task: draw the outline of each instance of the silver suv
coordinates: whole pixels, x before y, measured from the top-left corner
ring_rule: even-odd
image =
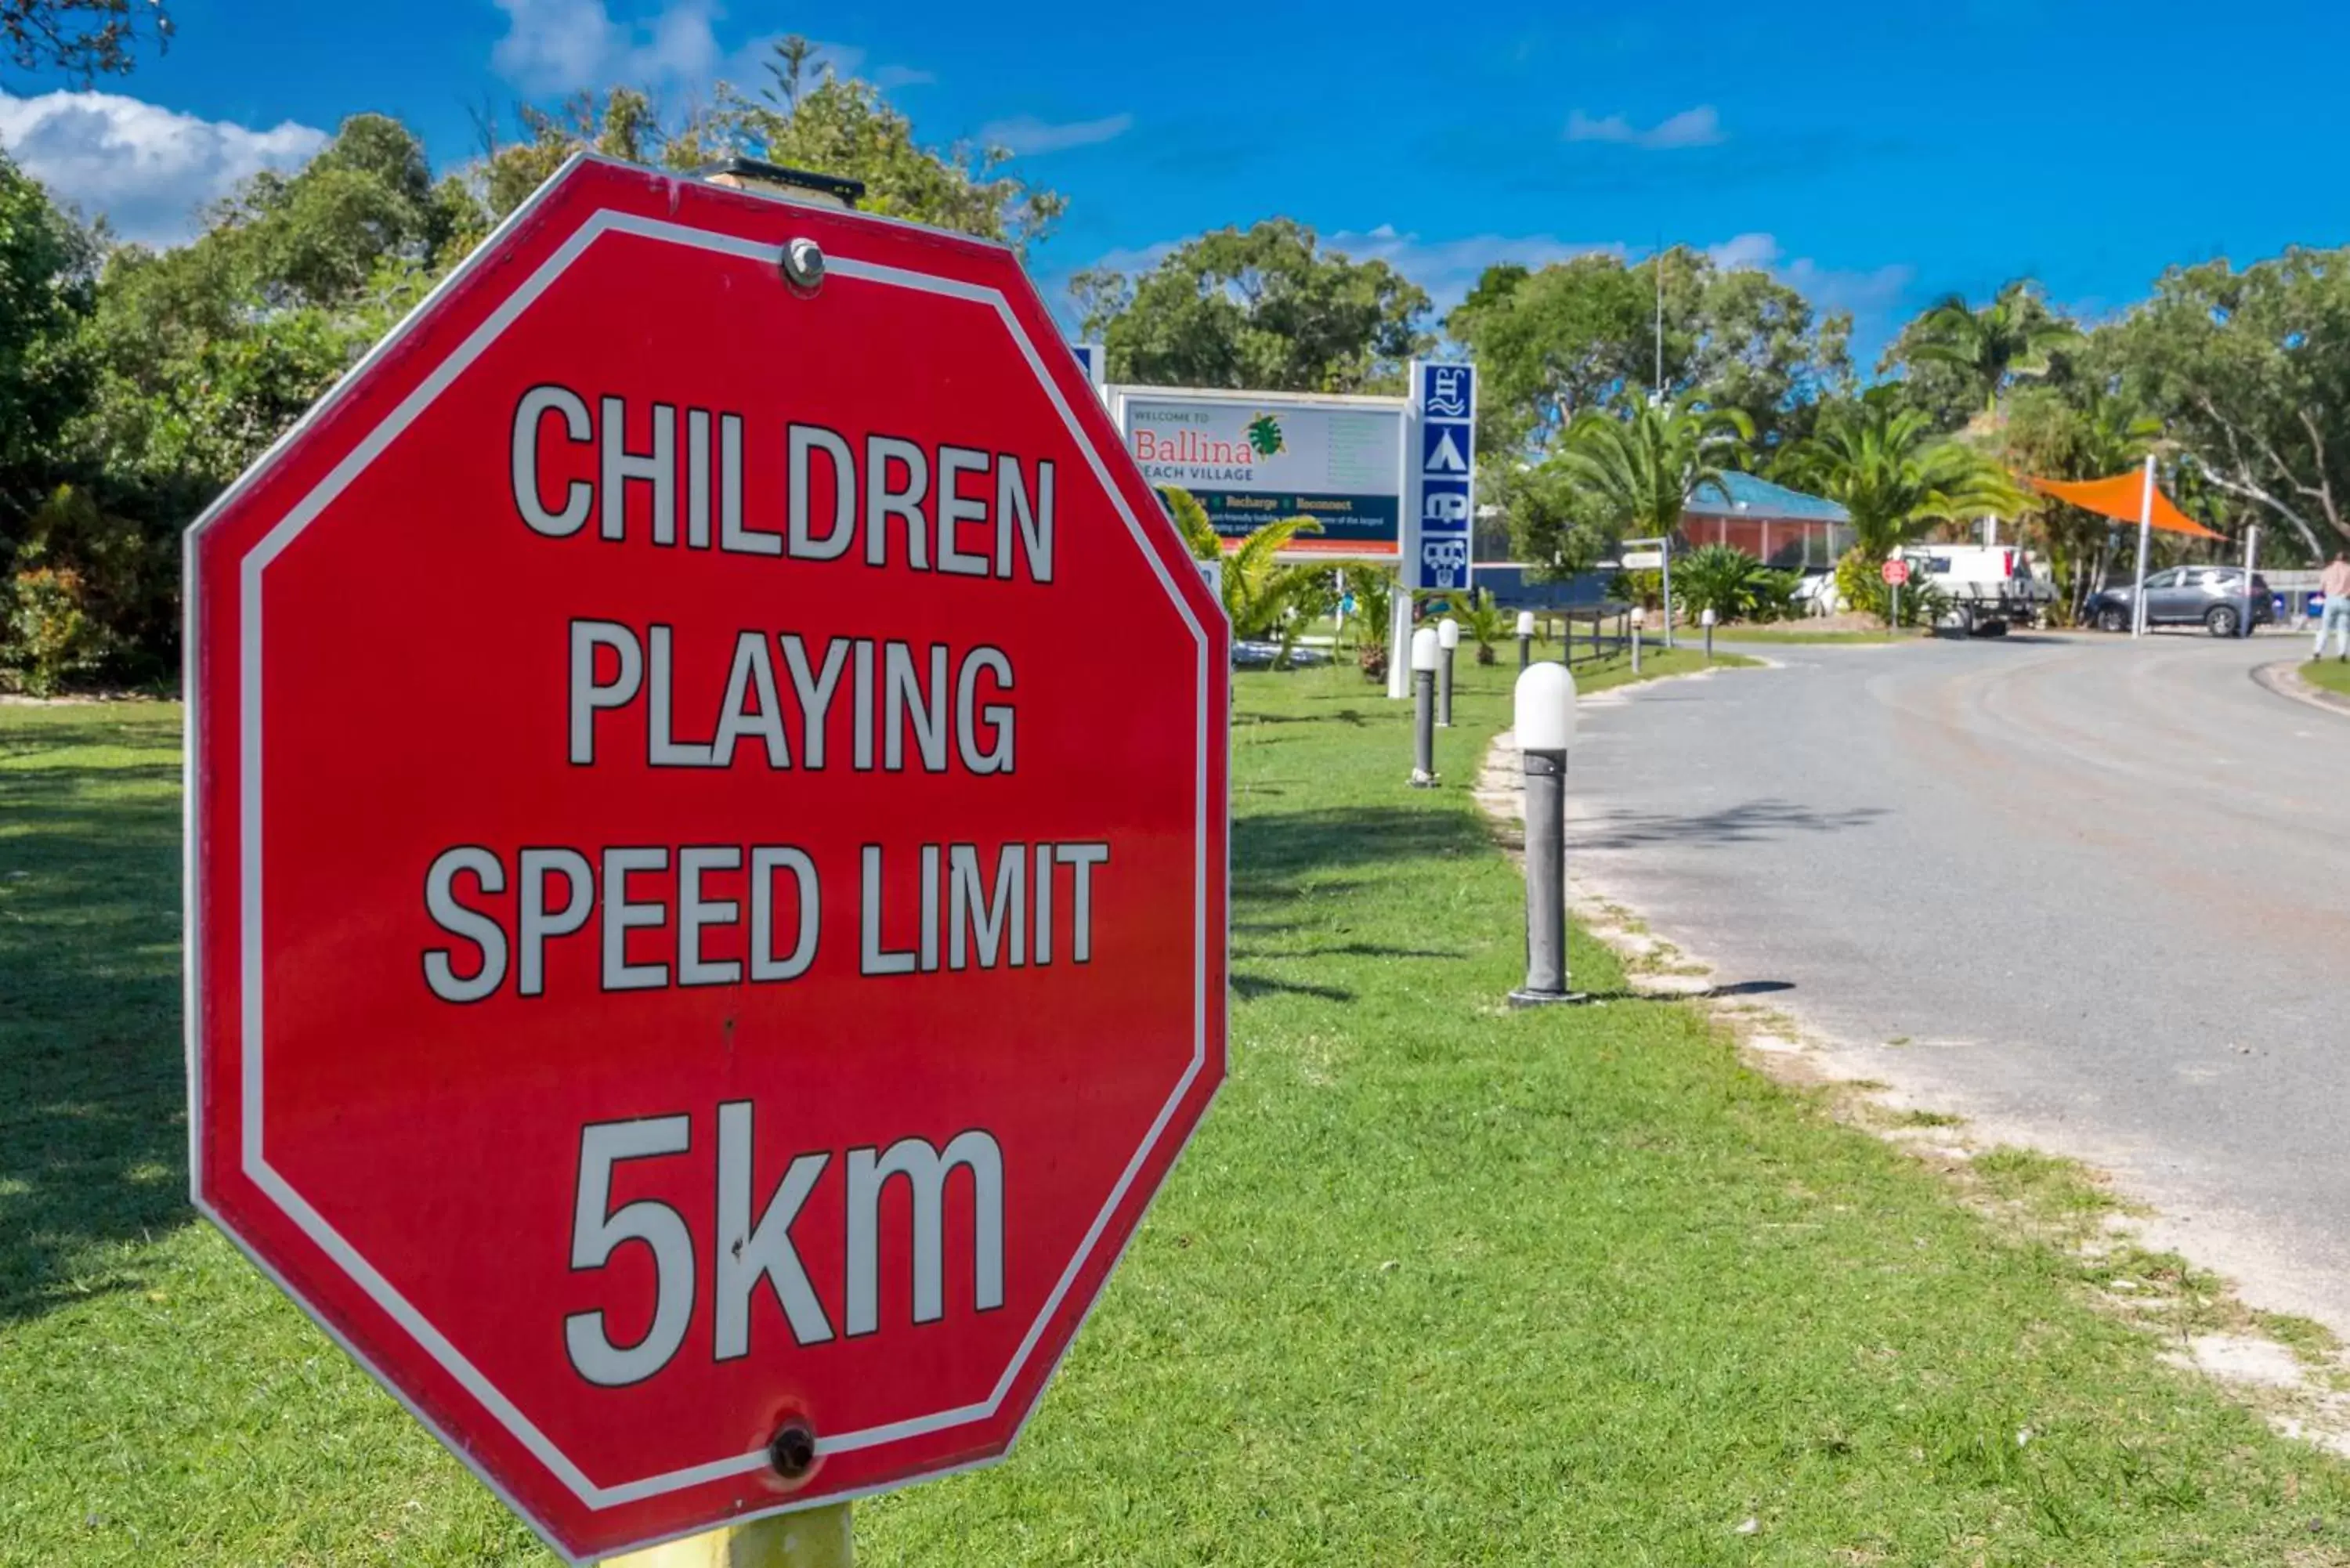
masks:
[[[2240,634],[2246,607],[2245,574],[2241,566],[2185,566],[2155,572],[2146,579],[2148,625],[2201,624],[2216,637],[2233,637]],[[2090,597],[2083,617],[2087,623],[2112,633],[2130,630],[2133,586],[2124,583]],[[2255,627],[2274,619],[2270,588],[2257,572],[2251,576],[2251,611]]]

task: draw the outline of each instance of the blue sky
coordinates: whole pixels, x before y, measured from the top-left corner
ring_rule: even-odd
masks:
[[[440,165],[473,151],[473,109],[624,79],[681,104],[720,77],[751,78],[768,38],[795,30],[824,42],[841,64],[884,83],[929,141],[986,135],[1020,150],[1019,170],[1070,197],[1069,219],[1031,262],[1057,306],[1066,274],[1105,258],[1131,265],[1200,230],[1287,213],[1355,253],[1384,255],[1451,304],[1491,259],[1537,263],[1594,247],[1643,254],[1662,238],[1773,268],[1823,304],[1855,309],[1870,352],[1908,313],[1951,289],[1981,296],[2012,275],[2039,275],[2058,300],[2095,314],[2126,305],[2168,264],[2350,241],[2350,94],[2337,90],[2350,15],[2323,4],[2254,4],[2219,13],[2167,0],[2124,5],[1958,0],[1920,24],[1907,5],[1777,6],[1307,5],[1006,7],[926,1],[808,8],[721,0],[409,0],[394,5],[172,0],[180,31],[169,52],[89,96],[51,97],[72,84],[0,71],[0,141],[63,193],[136,235],[164,243],[187,232],[191,209],[258,167],[296,163],[347,113],[383,109],[418,128]]]

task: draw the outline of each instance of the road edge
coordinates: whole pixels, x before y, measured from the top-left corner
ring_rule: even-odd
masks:
[[[2256,666],[2249,673],[2254,683],[2278,696],[2345,717],[2350,717],[2350,700],[2311,685],[2301,674],[2298,662],[2288,660]]]
[[[1644,999],[1695,1005],[1724,1034],[1742,1064],[1786,1090],[1817,1095],[1825,1115],[1923,1163],[1949,1182],[1953,1200],[1996,1222],[2011,1221],[1970,1186],[1972,1160],[1991,1149],[2022,1148],[2061,1163],[2090,1186],[2114,1189],[2124,1203],[2088,1236],[2067,1241],[2051,1232],[2041,1239],[2086,1261],[2110,1249],[2142,1243],[2206,1272],[2220,1321],[2164,1347],[2159,1358],[2215,1384],[2281,1435],[2350,1459],[2350,1404],[2338,1390],[2350,1361],[2339,1340],[2296,1349],[2270,1325],[2283,1315],[2261,1310],[2243,1282],[2197,1259],[2192,1244],[2164,1225],[2161,1212],[2091,1159],[2040,1147],[2013,1130],[1931,1113],[1940,1110],[1914,1088],[1866,1076],[1833,1038],[1803,1015],[1800,1002],[1755,1002],[1738,988],[1720,985],[1716,965],[1653,932],[1639,911],[1568,866],[1569,920],[1617,955],[1628,990]],[[1506,728],[1494,735],[1480,761],[1471,794],[1497,846],[1523,874],[1523,828],[1514,732]],[[2141,1312],[2158,1303],[2090,1289],[2091,1303],[2150,1335],[2168,1339],[2174,1328]],[[2181,1280],[2179,1288],[2190,1297],[2199,1293]]]

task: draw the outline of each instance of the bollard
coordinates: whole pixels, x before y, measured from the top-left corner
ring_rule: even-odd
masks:
[[[1413,632],[1410,641],[1410,661],[1414,697],[1415,763],[1409,782],[1413,788],[1430,788],[1437,786],[1433,753],[1434,687],[1440,654],[1438,631],[1424,626]]]
[[[1637,676],[1641,669],[1642,634],[1646,620],[1645,607],[1634,606],[1629,614],[1631,658],[1631,670]]]
[[[1529,666],[1532,642],[1535,629],[1535,618],[1531,610],[1519,612],[1516,624],[1519,668],[1522,672]]]
[[[1705,660],[1710,665],[1713,659],[1713,642],[1714,629],[1717,623],[1717,611],[1709,606],[1700,613],[1700,621],[1703,630]]]
[[[851,1568],[853,1558],[850,1505],[845,1502],[768,1517],[604,1560],[602,1568]]]
[[[1440,656],[1440,665],[1436,723],[1438,727],[1450,728],[1452,724],[1452,701],[1454,659],[1460,639],[1460,626],[1453,618],[1448,616],[1440,621],[1437,629]]]
[[[1563,664],[1542,663],[1519,675],[1514,690],[1514,729],[1522,757],[1525,838],[1527,971],[1524,985],[1508,994],[1511,1006],[1523,1007],[1586,1001],[1586,996],[1568,991],[1564,865],[1565,778],[1575,722],[1575,686],[1571,673]]]

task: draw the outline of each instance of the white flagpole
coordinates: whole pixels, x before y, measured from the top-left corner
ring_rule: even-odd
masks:
[[[2149,452],[2145,462],[2133,611],[2133,638],[2143,636],[2147,624],[2146,587],[2156,474],[2156,457]]]

